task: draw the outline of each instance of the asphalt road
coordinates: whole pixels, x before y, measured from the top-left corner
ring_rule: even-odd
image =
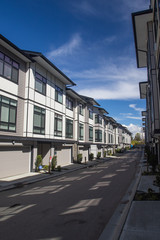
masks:
[[[0,239],[3,240],[43,240],[97,240],[109,220],[113,214],[116,208],[121,201],[135,175],[142,151],[136,149],[136,150],[125,153],[119,157],[98,165],[94,167],[76,171],[60,177],[42,181],[40,182],[0,193]]]

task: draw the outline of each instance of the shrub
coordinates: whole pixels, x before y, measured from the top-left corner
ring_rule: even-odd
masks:
[[[107,155],[111,156],[112,155],[111,150],[108,150],[107,153]]]
[[[58,164],[57,169],[60,173],[61,169],[61,166],[59,165]]]
[[[107,152],[105,150],[104,153],[104,157],[106,157]]]
[[[49,166],[48,165],[44,165],[43,168],[45,171],[49,171]]]
[[[97,155],[98,160],[101,156],[101,152],[98,152]]]
[[[54,171],[57,164],[57,156],[53,156],[51,163],[51,170]]]
[[[81,163],[82,161],[82,154],[78,154],[77,157],[77,163]]]
[[[39,167],[42,166],[42,156],[41,155],[37,155],[36,161],[35,164],[35,171],[39,171]]]
[[[91,162],[94,158],[94,155],[95,154],[91,153],[89,155],[89,159]]]

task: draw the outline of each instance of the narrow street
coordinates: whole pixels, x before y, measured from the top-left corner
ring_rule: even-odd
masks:
[[[76,171],[60,177],[47,180],[15,189],[1,192],[0,203],[0,239],[5,240],[33,239],[35,240],[39,239],[70,240],[97,240],[109,220],[113,214],[116,208],[121,201],[135,175],[142,153],[140,149],[136,149],[120,155],[94,167]]]

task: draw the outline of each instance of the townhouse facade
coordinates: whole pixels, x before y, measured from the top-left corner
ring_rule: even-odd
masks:
[[[150,2],[149,9],[139,12],[133,13],[132,16],[134,34],[135,44],[137,63],[138,68],[147,67],[147,77],[146,82],[139,82],[140,96],[141,99],[146,99],[146,111],[142,111],[143,123],[143,130],[145,134],[145,140],[146,144],[150,149],[157,157],[160,163],[160,92],[159,94],[160,88],[160,83],[159,64],[160,54],[159,50],[160,42],[160,0],[151,0]]]
[[[35,167],[35,162],[37,155],[42,155],[44,165],[48,165],[50,157],[57,156],[57,165],[64,166],[76,162],[78,153],[82,154],[82,162],[89,161],[89,153],[93,153],[95,158],[98,152],[101,152],[101,157],[104,157],[104,152],[109,149],[113,154],[116,148],[126,146],[121,144],[121,138],[118,129],[120,125],[112,118],[107,116],[108,112],[104,109],[92,98],[80,95],[72,89],[75,83],[70,79],[52,63],[41,53],[37,52],[21,50],[2,35],[0,35],[0,159],[1,165],[0,178],[11,176],[22,173],[34,171]],[[131,145],[131,133],[125,128],[125,133],[128,137],[128,145]]]

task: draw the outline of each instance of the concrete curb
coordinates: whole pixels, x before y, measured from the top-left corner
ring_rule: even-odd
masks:
[[[137,188],[141,178],[141,169],[142,167],[140,163],[139,166],[134,178],[131,183],[125,195],[122,199],[120,204],[116,209],[113,215],[103,231],[98,240],[118,240],[122,231],[124,225],[127,217]],[[141,160],[143,156],[144,155],[142,155]]]
[[[87,165],[88,164],[83,165],[79,165],[79,167],[68,170],[67,170],[64,172],[60,172],[55,175],[56,174],[41,174],[37,177],[33,176],[29,177],[26,180],[22,178],[23,179],[14,180],[9,184],[8,185],[3,187],[2,185],[0,188],[0,192],[9,190],[22,187],[26,185],[27,185],[38,182],[52,178],[60,177],[64,175],[68,174],[72,172],[87,168],[92,167],[93,167],[99,164],[104,163],[107,161],[111,160],[111,158],[109,158],[105,159],[95,160],[95,162],[91,163]]]

